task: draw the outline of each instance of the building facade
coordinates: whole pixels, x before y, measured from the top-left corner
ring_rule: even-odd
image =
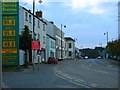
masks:
[[[65,59],[65,43],[64,36],[64,32],[60,30],[56,25],[54,28],[55,29],[55,33],[56,43],[56,57],[58,60]],[[62,40],[62,44],[61,42]],[[62,35],[62,36],[61,37],[61,35]]]
[[[46,20],[46,19],[42,17],[42,11],[37,11],[36,13],[37,17],[38,15],[40,19],[47,23],[46,32],[46,53],[47,51],[46,56],[46,63],[49,57],[56,57],[55,54],[56,54],[55,41],[56,43],[55,34],[54,25],[55,27],[54,22]]]
[[[54,24],[53,22],[50,22],[44,19],[45,22],[47,22],[46,34],[47,38],[46,44],[47,46],[47,61],[49,57],[55,57],[56,59],[56,51],[55,44],[56,40],[55,37]]]
[[[40,42],[41,57],[39,58],[44,62],[46,59],[46,26],[47,24],[43,21],[36,15],[34,17],[35,22],[34,27],[35,27],[34,31],[35,33],[34,38],[33,35],[33,15],[30,10],[27,10],[26,8],[19,6],[19,18],[20,16],[19,21],[19,35],[21,35],[21,33],[25,25],[28,26],[29,29],[32,35],[32,39],[33,38],[35,39],[33,40]],[[35,56],[34,61],[34,63],[38,63],[38,60],[37,51],[36,49],[34,54],[33,51],[30,51],[29,54],[29,62],[32,62],[33,64],[33,55],[35,55],[34,58]]]
[[[67,57],[68,59],[72,59],[75,58],[75,40],[70,37],[65,37],[67,49]]]

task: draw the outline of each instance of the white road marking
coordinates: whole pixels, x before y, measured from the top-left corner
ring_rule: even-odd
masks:
[[[109,72],[99,70],[93,69],[93,71],[100,72],[100,73],[104,73],[108,74]]]
[[[86,88],[90,88],[90,87],[94,88],[97,87],[97,84],[91,82],[87,82],[81,79],[74,77],[59,70],[58,68],[62,67],[62,65],[60,65],[58,66],[53,68],[53,70],[55,73],[55,75],[70,82],[71,82],[80,86],[82,86]],[[69,63],[65,63],[63,65],[67,64]],[[88,69],[90,68],[84,67]],[[84,65],[83,64],[83,66],[84,66]]]
[[[113,67],[111,65],[107,65],[109,67]]]
[[[9,88],[7,85],[2,82],[2,86],[4,89]]]

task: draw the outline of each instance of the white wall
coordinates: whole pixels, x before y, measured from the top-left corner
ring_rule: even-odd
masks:
[[[24,56],[25,52],[23,50],[19,50],[19,65],[23,65],[24,63]]]
[[[19,17],[20,17],[19,20],[20,27],[19,30],[19,34],[20,34],[24,27],[24,25],[27,25],[29,29],[32,34],[32,38],[33,36],[33,16],[28,10],[24,9],[22,9],[24,8],[20,6],[19,9],[19,14],[20,12]],[[46,48],[46,29],[44,32],[43,28],[43,24],[44,24],[46,28],[46,24],[41,21],[41,20],[36,17],[35,18],[35,24],[34,28],[35,26],[34,30],[36,35],[35,34],[36,41],[38,38],[38,32],[40,36],[39,42],[40,41],[41,48],[39,49],[44,48]],[[37,55],[37,50],[35,50],[35,57],[34,62],[37,63],[38,62]],[[26,15],[25,14],[27,11],[27,16],[28,20],[26,22],[26,17],[25,19]],[[29,22],[29,15],[31,15],[31,22]],[[45,38],[45,43],[43,43],[43,35]],[[39,19],[40,29],[38,26],[38,21]],[[33,50],[32,52],[32,58],[33,56]]]

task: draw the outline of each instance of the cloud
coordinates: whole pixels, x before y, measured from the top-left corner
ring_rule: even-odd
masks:
[[[105,12],[105,9],[97,8],[98,7],[94,7],[92,8],[87,12],[89,12],[95,14],[101,14]]]
[[[89,13],[96,14],[100,14],[107,13],[108,8],[107,10],[106,6],[105,8],[102,3],[109,2],[116,2],[116,3],[120,0],[69,0],[70,1],[66,3],[65,1],[64,3],[66,6],[71,8],[74,12],[78,12],[82,10]],[[66,0],[64,0],[66,1],[68,0]]]
[[[83,10],[93,14],[100,14],[104,13],[105,9],[103,9],[99,7],[101,2],[98,0],[72,0],[72,4],[71,8],[76,11]]]

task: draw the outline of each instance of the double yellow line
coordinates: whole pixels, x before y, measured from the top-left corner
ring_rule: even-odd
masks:
[[[76,84],[80,86],[82,86],[86,88],[99,88],[99,86],[94,83],[85,81],[81,79],[74,77],[59,70],[61,69],[58,69],[64,65],[66,65],[72,62],[65,62],[64,64],[54,67],[54,70],[57,75],[61,77],[62,75],[63,79],[67,79],[67,80]]]

